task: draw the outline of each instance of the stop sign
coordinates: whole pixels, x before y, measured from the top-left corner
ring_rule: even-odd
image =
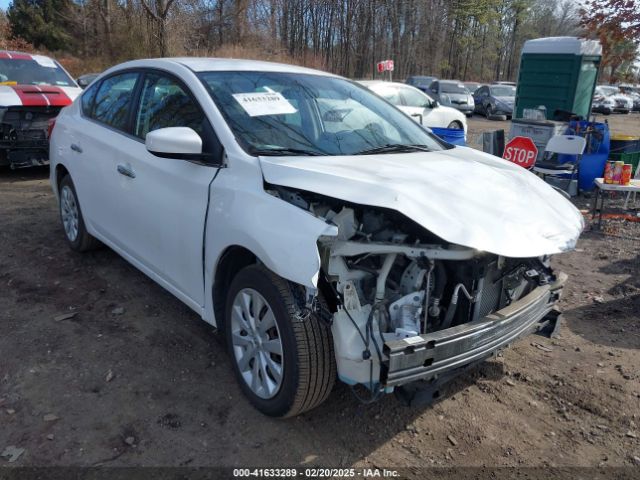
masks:
[[[525,168],[529,168],[533,166],[536,160],[538,153],[538,149],[532,140],[527,137],[517,136],[510,140],[505,147],[503,158]]]

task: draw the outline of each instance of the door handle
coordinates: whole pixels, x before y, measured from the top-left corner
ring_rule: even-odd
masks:
[[[130,167],[120,164],[118,165],[117,166],[117,171],[122,175],[126,176],[130,178],[135,178],[136,176],[134,172]]]
[[[82,149],[79,145],[75,144],[71,144],[70,146],[71,150],[72,150],[78,153],[82,153],[83,150]]]

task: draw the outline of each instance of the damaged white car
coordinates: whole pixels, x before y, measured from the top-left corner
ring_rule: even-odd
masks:
[[[262,62],[189,58],[132,61],[110,69],[59,115],[51,137],[51,183],[59,199],[60,215],[69,245],[80,252],[105,243],[224,333],[240,386],[254,406],[269,416],[292,416],[313,408],[327,398],[336,378],[348,383],[361,400],[370,401],[395,390],[408,403],[432,399],[444,381],[551,321],[566,277],[551,270],[548,256],[573,248],[584,225],[580,213],[558,193],[528,171],[493,156],[440,141],[399,110],[361,86],[340,77],[304,68]]]

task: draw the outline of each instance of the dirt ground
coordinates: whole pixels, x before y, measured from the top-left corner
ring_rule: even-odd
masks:
[[[606,222],[603,234],[586,229],[575,251],[555,257],[555,267],[571,275],[562,303],[565,319],[558,339],[531,336],[451,384],[440,402],[427,408],[402,407],[391,394],[374,405],[361,405],[344,386],[338,384],[327,403],[295,419],[275,420],[262,416],[245,401],[235,381],[223,345],[212,330],[190,310],[107,248],[81,255],[67,249],[45,168],[0,173],[0,454],[10,445],[25,450],[13,464],[0,458],[0,465],[63,466],[350,466],[365,467],[632,466],[640,464],[640,223]],[[640,116],[610,116],[610,122],[640,131]],[[493,128],[499,123],[473,118],[470,129]],[[588,208],[589,199],[578,199],[580,208]]]

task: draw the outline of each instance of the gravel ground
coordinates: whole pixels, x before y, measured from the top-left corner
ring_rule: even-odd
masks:
[[[621,220],[607,221],[602,232],[586,230],[575,251],[555,257],[555,266],[571,275],[562,304],[565,319],[558,339],[531,336],[450,384],[439,403],[426,408],[404,408],[391,396],[369,406],[362,405],[340,384],[326,403],[311,412],[290,420],[273,420],[260,415],[244,400],[235,382],[221,340],[194,313],[107,248],[81,256],[66,248],[45,168],[0,173],[0,429],[0,454],[9,446],[24,450],[12,464],[3,456],[0,465],[115,466],[349,466],[366,467],[629,466],[640,465],[640,224]],[[499,122],[471,119],[471,128],[491,128]],[[579,207],[588,210],[590,199],[580,198]],[[635,129],[640,132],[639,117],[634,115]]]

